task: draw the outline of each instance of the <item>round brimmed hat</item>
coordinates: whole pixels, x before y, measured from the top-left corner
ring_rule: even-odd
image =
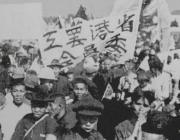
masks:
[[[168,124],[170,120],[170,117],[168,113],[164,112],[156,111],[151,112],[149,115],[148,113],[147,122],[142,125],[142,130],[145,132],[157,134],[164,134],[166,132]]]
[[[78,115],[91,116],[100,116],[102,114],[104,107],[102,103],[95,99],[90,96],[84,96],[81,100],[76,102],[73,108],[73,112],[74,110]]]
[[[36,104],[43,105],[49,103],[47,102],[51,102],[54,100],[49,97],[48,88],[48,87],[44,85],[42,86],[41,86],[37,88],[32,92],[30,92],[25,95],[27,99],[31,101],[32,104]]]
[[[52,60],[50,65],[46,65],[49,67],[58,67],[62,68],[63,66],[60,64],[58,59],[54,59]]]

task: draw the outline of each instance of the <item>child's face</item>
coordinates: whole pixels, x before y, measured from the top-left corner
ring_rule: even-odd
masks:
[[[98,117],[94,116],[79,116],[80,125],[83,130],[87,132],[91,132],[91,131],[96,129],[98,120]]]
[[[32,108],[32,112],[35,118],[41,118],[46,112],[47,107],[43,106],[45,107],[35,106],[37,105],[32,105],[31,110]]]

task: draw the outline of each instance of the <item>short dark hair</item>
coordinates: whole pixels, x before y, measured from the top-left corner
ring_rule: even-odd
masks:
[[[159,58],[156,56],[154,56],[148,61],[150,69],[154,68],[159,70],[161,73],[163,69],[163,64]]]
[[[72,83],[73,83],[73,87],[77,86],[75,85],[79,83],[80,83],[84,84],[87,89],[88,89],[88,85],[86,81],[83,77],[78,77],[74,79]]]

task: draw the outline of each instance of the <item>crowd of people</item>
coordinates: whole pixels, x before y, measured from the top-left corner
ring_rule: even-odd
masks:
[[[57,59],[53,59],[51,65],[45,66],[38,62],[39,68],[31,67],[29,63],[28,58],[20,60],[20,65],[14,65],[7,54],[3,55],[1,59],[0,70],[0,122],[1,126],[0,133],[0,140],[168,140],[180,140],[180,87],[179,78],[163,64],[154,50],[146,50],[142,55],[126,61],[122,61],[113,56],[108,53],[101,54],[85,58],[85,59],[74,67],[64,69]],[[148,62],[149,70],[143,70],[140,66],[144,58],[148,58]],[[176,53],[176,62],[180,61]],[[176,69],[176,67],[171,67],[171,69]]]

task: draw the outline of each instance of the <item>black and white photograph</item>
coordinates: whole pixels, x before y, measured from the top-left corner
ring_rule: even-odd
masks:
[[[0,140],[180,140],[180,0],[0,0],[0,110]]]

